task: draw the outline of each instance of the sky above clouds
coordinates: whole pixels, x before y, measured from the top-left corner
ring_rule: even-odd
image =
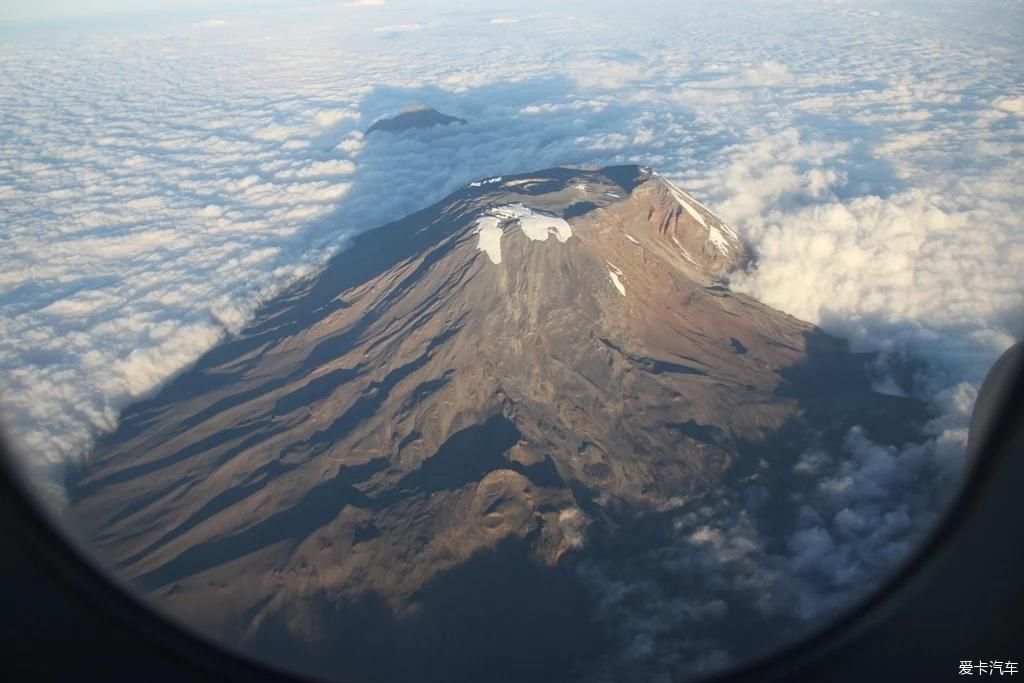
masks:
[[[646,163],[690,191],[738,230],[758,254],[757,268],[736,278],[735,287],[850,340],[857,350],[881,351],[886,391],[909,393],[931,402],[939,412],[925,446],[887,448],[851,432],[843,454],[806,454],[794,475],[810,482],[799,526],[772,546],[745,517],[742,501],[727,499],[679,522],[679,544],[637,561],[695,575],[725,561],[735,581],[697,605],[663,599],[665,587],[633,580],[638,567],[594,568],[588,579],[604,596],[608,623],[627,624],[616,666],[646,661],[655,673],[683,666],[658,645],[686,624],[725,618],[732,604],[768,587],[793,599],[763,611],[839,605],[863,585],[855,579],[889,568],[934,517],[933,482],[956,477],[976,388],[996,356],[1024,333],[1024,47],[1024,8],[1018,3],[802,1],[588,3],[320,2],[251,4],[167,2],[106,3],[6,2],[0,20],[64,19],[0,25],[0,381],[4,422],[22,444],[36,477],[58,489],[63,465],[84,455],[96,433],[114,428],[120,408],[153,390],[247,320],[262,299],[321,265],[351,235],[419,209],[474,179],[564,164]],[[467,126],[362,138],[370,122],[410,105],[428,105],[471,122]],[[710,668],[736,654],[697,642]],[[88,6],[94,18],[72,22]]]
[[[287,4],[281,0],[259,0],[247,2],[236,0],[7,0],[0,9],[0,21],[30,21],[77,20],[90,17],[100,17],[106,20],[119,15],[136,15],[157,12],[183,12],[196,11],[207,12],[211,10],[230,11],[245,11],[253,8]]]

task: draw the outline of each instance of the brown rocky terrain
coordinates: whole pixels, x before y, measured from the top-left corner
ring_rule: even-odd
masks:
[[[354,238],[323,272],[265,305],[246,330],[213,350],[154,397],[127,411],[117,432],[103,439],[72,489],[72,516],[95,555],[183,622],[244,650],[303,671],[358,680],[560,680],[585,675],[587,661],[603,647],[602,634],[587,621],[591,600],[572,570],[577,559],[614,550],[622,532],[700,496],[759,458],[785,457],[785,443],[805,443],[856,424],[879,424],[909,407],[909,400],[872,394],[862,363],[842,341],[727,288],[728,273],[749,260],[740,238],[691,197],[648,169],[630,166],[591,170],[564,168],[473,183],[435,206]]]

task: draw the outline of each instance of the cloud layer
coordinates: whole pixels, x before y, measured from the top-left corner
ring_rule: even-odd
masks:
[[[788,3],[782,1],[662,6],[572,4],[559,12],[528,4],[508,14],[454,11],[447,3],[364,3],[220,15],[209,19],[86,33],[70,28],[0,35],[0,217],[0,381],[4,422],[22,445],[36,479],[59,489],[61,468],[86,453],[95,434],[112,429],[123,406],[151,391],[244,323],[261,301],[295,279],[312,273],[353,234],[414,211],[472,180],[566,163],[645,163],[687,188],[738,229],[759,256],[755,268],[735,278],[734,287],[850,339],[859,350],[881,351],[880,387],[926,399],[940,410],[926,445],[886,447],[852,431],[840,452],[792,454],[794,527],[765,530],[756,518],[757,501],[779,495],[754,481],[720,494],[714,504],[679,508],[674,543],[627,565],[591,566],[584,572],[622,646],[602,664],[610,677],[699,671],[743,658],[734,624],[783,624],[790,634],[861,593],[896,563],[923,533],[956,480],[975,390],[996,356],[1024,332],[1024,198],[1024,62],[1021,7],[992,1],[965,13],[958,4]],[[471,122],[465,126],[362,137],[369,122],[410,105],[428,105]]]

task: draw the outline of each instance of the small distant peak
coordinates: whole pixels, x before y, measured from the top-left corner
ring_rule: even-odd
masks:
[[[368,128],[367,135],[376,131],[381,131],[395,133],[400,133],[406,130],[428,128],[438,126],[446,126],[457,123],[463,125],[468,125],[468,120],[443,114],[435,109],[422,105],[409,105],[401,113],[393,117],[379,119]]]

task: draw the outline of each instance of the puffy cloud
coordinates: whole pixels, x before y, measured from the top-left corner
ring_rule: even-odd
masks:
[[[222,19],[216,18],[211,18],[196,23],[195,26],[199,28],[207,29],[211,29],[218,28],[226,24],[228,22]]]
[[[1020,115],[1024,115],[1024,95],[1020,96],[1005,96],[997,98],[993,103],[994,107],[999,110],[1010,113]]]
[[[776,86],[789,82],[792,78],[788,67],[782,63],[770,60],[744,68],[737,76],[723,78],[708,83],[708,87],[753,87]]]
[[[667,680],[704,673],[771,651],[846,606],[895,569],[934,522],[959,473],[959,455],[949,452],[939,458],[932,443],[902,449],[875,444],[858,428],[850,431],[840,451],[809,451],[798,456],[794,465],[764,463],[760,472],[698,498],[673,511],[673,540],[650,552],[627,558],[605,558],[584,563],[579,574],[600,599],[596,615],[618,644],[598,665],[599,680],[642,681],[662,676]],[[774,520],[781,508],[789,522]],[[764,476],[781,467],[774,477]]]
[[[417,23],[407,23],[403,24],[398,24],[375,27],[372,31],[380,33],[387,33],[392,34],[414,32],[422,31],[425,27],[421,24]]]

